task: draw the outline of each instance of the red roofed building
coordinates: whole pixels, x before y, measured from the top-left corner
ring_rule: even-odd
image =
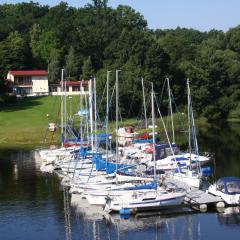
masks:
[[[66,95],[78,95],[82,92],[84,94],[86,94],[88,89],[88,82],[87,80],[84,80],[80,81],[66,81]],[[61,82],[53,84],[49,84],[49,94],[52,95],[57,96],[55,95],[60,95],[62,94],[61,89]],[[64,83],[64,90],[65,88],[65,81]],[[82,90],[81,88],[82,86]]]
[[[13,70],[8,72],[7,76],[7,80],[10,81],[10,90],[13,94],[23,96],[36,96],[47,95],[49,94],[48,83],[48,71],[44,70]]]

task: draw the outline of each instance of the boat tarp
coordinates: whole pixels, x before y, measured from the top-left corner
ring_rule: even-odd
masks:
[[[154,181],[152,181],[152,182],[144,184],[142,184],[138,185],[125,188],[123,189],[126,190],[135,190],[150,189],[157,189],[157,183]]]

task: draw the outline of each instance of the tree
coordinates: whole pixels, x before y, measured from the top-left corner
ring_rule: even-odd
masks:
[[[65,68],[65,75],[68,80],[76,79],[76,77],[77,69],[75,60],[74,51],[73,47],[71,46],[69,50],[68,55],[67,54],[65,58],[65,62],[66,64],[64,70]]]
[[[60,56],[58,51],[56,49],[52,49],[50,55],[48,66],[49,78],[49,82],[53,83],[54,82],[55,82],[60,79],[60,64],[59,60]]]
[[[82,68],[82,74],[81,78],[84,80],[86,80],[92,77],[93,72],[92,67],[91,57],[89,56],[84,62]]]
[[[239,53],[240,55],[240,26],[238,26],[238,27],[230,29],[226,34],[227,41],[228,45],[228,48]]]
[[[39,24],[34,24],[31,30],[30,34],[31,40],[30,44],[32,49],[32,52],[34,57],[43,61],[44,61],[46,65],[48,63],[50,59],[50,55],[53,49],[57,49],[58,47],[58,41],[53,31],[43,31],[40,26]]]
[[[8,37],[4,41],[0,42],[0,57],[1,55],[0,62],[0,69],[5,73],[10,70],[17,69],[22,69],[25,67],[25,63],[26,59],[25,59],[27,48],[25,43],[23,39],[20,34],[16,31],[11,33],[10,33]]]

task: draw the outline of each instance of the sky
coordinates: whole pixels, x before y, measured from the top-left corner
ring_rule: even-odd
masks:
[[[130,6],[134,9],[142,14],[147,21],[149,29],[166,29],[180,27],[193,28],[202,31],[207,31],[214,29],[226,31],[230,28],[240,25],[240,0],[108,0],[108,5],[115,8],[120,4]],[[65,0],[70,6],[77,7],[82,7],[91,2],[91,0]],[[53,6],[58,4],[61,0],[33,0],[33,2],[38,2],[42,5],[46,5]],[[26,0],[0,0],[0,4],[6,3],[31,2]]]

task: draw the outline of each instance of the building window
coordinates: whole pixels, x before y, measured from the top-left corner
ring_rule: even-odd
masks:
[[[32,77],[30,76],[16,76],[14,80],[15,84],[20,85],[32,85]]]
[[[32,88],[17,88],[17,94],[22,95],[23,96],[32,94]]]
[[[76,92],[79,91],[80,91],[80,86],[72,86],[72,91]]]

